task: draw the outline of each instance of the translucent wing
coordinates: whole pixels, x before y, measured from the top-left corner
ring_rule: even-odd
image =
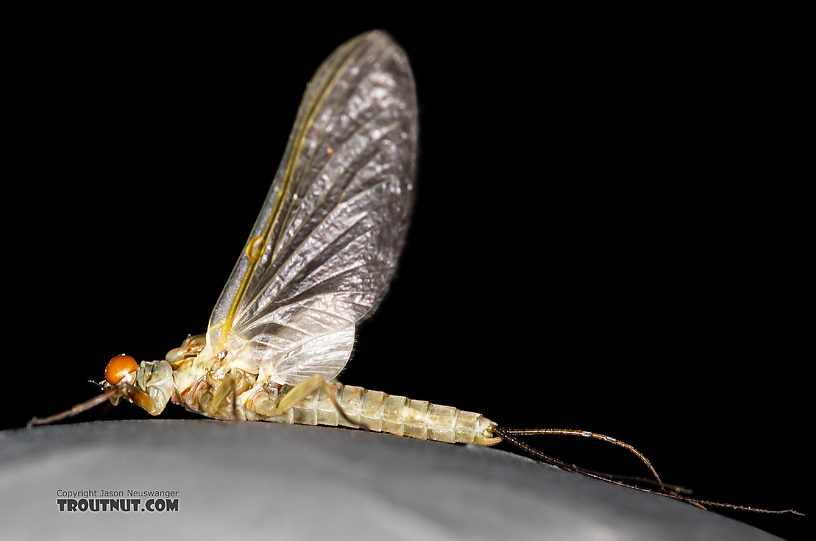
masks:
[[[207,336],[210,352],[245,370],[259,372],[279,383],[295,384],[317,373],[329,380],[339,374],[351,355],[356,323],[371,313],[381,300],[392,277],[405,236],[411,207],[416,154],[417,112],[414,82],[405,54],[385,33],[369,32],[342,45],[322,64],[307,88],[279,170],[245,248],[211,315]]]

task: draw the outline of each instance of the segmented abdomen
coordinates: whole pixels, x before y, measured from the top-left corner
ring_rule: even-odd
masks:
[[[352,420],[373,431],[450,443],[473,443],[481,445],[496,445],[502,438],[493,437],[491,430],[496,424],[479,414],[451,407],[365,389],[360,387],[337,384],[336,397],[346,415]],[[331,400],[320,388],[283,415],[264,419],[273,422],[315,425],[344,426],[355,427],[342,418]],[[284,384],[278,392],[283,397],[292,387]]]

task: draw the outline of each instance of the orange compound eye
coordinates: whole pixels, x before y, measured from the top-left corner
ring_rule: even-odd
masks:
[[[131,355],[121,354],[112,358],[107,365],[105,371],[105,378],[111,385],[115,385],[118,383],[129,374],[136,371],[138,367],[136,360]]]

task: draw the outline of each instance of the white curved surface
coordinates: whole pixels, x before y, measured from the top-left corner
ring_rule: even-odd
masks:
[[[4,539],[143,539],[151,537],[189,539],[445,539],[521,539],[664,540],[715,539],[765,540],[778,538],[729,518],[662,497],[649,495],[570,473],[494,449],[437,443],[345,429],[251,423],[161,420],[82,423],[0,432],[0,536]],[[56,490],[87,490],[179,490],[178,512],[59,512]]]

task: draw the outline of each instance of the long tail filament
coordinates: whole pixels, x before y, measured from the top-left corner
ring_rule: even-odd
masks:
[[[566,429],[513,429],[498,427],[493,427],[492,432],[509,443],[521,449],[527,453],[545,462],[566,470],[581,474],[610,483],[644,492],[663,496],[682,501],[704,509],[707,506],[725,508],[733,510],[772,514],[783,514],[788,513],[800,516],[805,514],[793,509],[774,510],[692,498],[679,493],[676,487],[664,484],[649,460],[639,451],[629,444],[605,435],[582,430]],[[637,456],[648,468],[652,474],[660,490],[654,490],[617,480],[612,476],[584,469],[550,456],[516,438],[525,435],[557,435],[576,436],[596,439],[625,448]]]

